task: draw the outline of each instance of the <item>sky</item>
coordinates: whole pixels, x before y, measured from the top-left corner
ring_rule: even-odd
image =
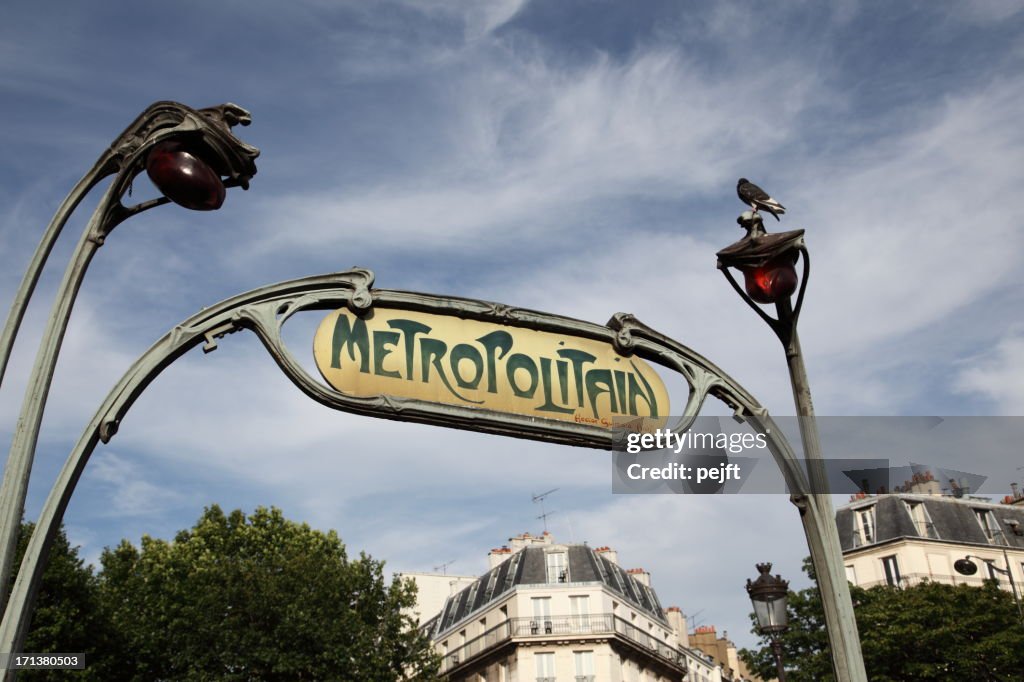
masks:
[[[222,210],[200,214],[170,204],[119,225],[93,261],[73,313],[46,413],[25,512],[33,520],[64,459],[100,402],[138,355],[181,320],[222,299],[269,283],[360,266],[374,270],[378,287],[479,298],[601,323],[625,311],[710,358],[777,415],[794,414],[783,352],[774,336],[715,271],[715,252],[739,238],[736,178],[750,177],[788,207],[779,229],[804,228],[813,263],[800,331],[817,412],[827,416],[1024,415],[1024,237],[1014,205],[1024,181],[1024,7],[1020,1],[783,3],[771,9],[755,2],[456,1],[296,2],[65,3],[59,13],[14,0],[0,25],[0,301],[8,307],[46,224],[62,198],[124,127],[152,101],[173,99],[197,108],[231,101],[252,111],[253,124],[234,132],[262,150],[250,190],[230,189]],[[661,601],[749,646],[749,602],[742,586],[763,560],[800,587],[806,547],[797,514],[786,495],[612,495],[609,453],[348,415],[318,405],[294,388],[251,334],[234,334],[209,356],[195,350],[168,369],[140,398],[111,442],[95,451],[64,518],[69,536],[90,563],[123,538],[172,537],[214,503],[228,509],[273,505],[316,528],[337,530],[352,552],[366,551],[393,570],[482,574],[487,552],[515,534],[545,530],[531,495],[558,488],[545,502],[555,539],[615,547],[623,564],[649,569]],[[65,265],[96,198],[70,221],[35,294],[0,393],[0,440],[9,443],[38,340]],[[308,361],[315,320],[297,320],[289,346]],[[981,438],[973,446],[1008,465],[1021,458],[1014,453]],[[139,198],[156,194],[143,175],[135,182]]]

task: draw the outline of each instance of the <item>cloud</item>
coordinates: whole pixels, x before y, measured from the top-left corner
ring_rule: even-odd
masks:
[[[690,616],[702,610],[699,624],[714,624],[719,631],[728,630],[731,638],[741,646],[753,644],[749,623],[750,602],[743,587],[746,579],[756,577],[755,562],[773,561],[773,572],[781,573],[797,590],[808,583],[801,570],[801,559],[808,554],[797,512],[784,495],[686,496],[660,495],[623,495],[603,504],[575,511],[573,517],[576,536],[586,539],[591,546],[608,545],[617,550],[620,564],[626,567],[641,567],[652,573],[652,583],[663,606],[678,605]],[[692,588],[700,584],[699,594]]]
[[[981,395],[992,403],[996,414],[1024,416],[1024,332],[1019,328],[1015,328],[992,348],[968,358],[963,361],[956,375],[955,386],[960,393]]]
[[[471,55],[482,63],[464,65],[464,72],[445,86],[457,93],[445,105],[443,117],[430,119],[442,129],[429,132],[453,143],[442,156],[420,159],[414,177],[326,192],[293,193],[263,202],[258,209],[263,232],[252,248],[261,255],[288,250],[339,248],[366,250],[384,230],[393,238],[392,247],[408,250],[466,248],[479,252],[508,242],[563,231],[589,213],[586,205],[612,197],[697,196],[732,177],[732,167],[750,154],[765,155],[785,144],[795,131],[802,103],[816,90],[814,74],[794,64],[757,77],[739,73],[727,82],[712,76],[679,53],[658,49],[645,51],[622,63],[603,56],[581,67],[562,67],[547,62],[541,53]],[[775,119],[768,121],[747,102],[783,93],[786,102]],[[280,224],[303,224],[302,231],[281,232]]]
[[[158,516],[183,505],[188,497],[185,493],[150,482],[143,467],[139,463],[131,461],[111,451],[107,451],[96,454],[87,468],[89,484],[108,499],[106,514],[114,516]]]
[[[997,23],[1006,21],[1021,12],[1024,6],[1019,0],[977,0],[959,6],[955,9],[959,15],[970,21],[982,24]]]

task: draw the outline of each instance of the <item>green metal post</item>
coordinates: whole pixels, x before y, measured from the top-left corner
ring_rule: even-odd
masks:
[[[803,242],[803,230],[782,233],[766,234],[759,214],[746,212],[736,221],[747,230],[747,236],[718,253],[718,266],[732,286],[750,307],[769,325],[784,346],[806,464],[809,492],[793,491],[791,498],[800,513],[825,612],[825,623],[830,645],[833,669],[837,682],[867,682],[867,678],[833,510],[811,395],[797,331],[797,326],[809,275],[809,255]],[[790,254],[803,256],[803,270],[795,310],[788,295],[776,301],[776,319],[769,316],[737,283],[728,268],[754,268]]]
[[[8,584],[16,547],[41,422],[58,355],[76,296],[89,264],[107,232],[104,218],[109,215],[109,203],[117,188],[115,182],[108,190],[79,241],[62,281],[48,322],[41,341],[26,391],[0,488],[0,585]],[[6,591],[0,598],[0,604],[6,604]]]
[[[837,682],[867,682],[867,677],[851,597],[843,563],[841,547],[837,531],[816,421],[805,367],[794,322],[791,341],[786,345],[787,362],[798,418],[811,491],[805,505],[799,500],[794,501],[800,509],[825,613],[834,670]],[[777,305],[780,321],[793,316],[788,299]]]

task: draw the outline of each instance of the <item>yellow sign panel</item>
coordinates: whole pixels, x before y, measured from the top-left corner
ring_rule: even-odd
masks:
[[[664,384],[652,367],[640,358],[620,356],[610,344],[586,338],[422,312],[375,308],[361,318],[344,309],[332,312],[321,322],[314,339],[314,359],[319,370],[331,387],[350,395],[365,397],[384,395],[421,399],[427,401],[608,427],[636,421],[643,431],[663,424],[669,412],[669,397]]]

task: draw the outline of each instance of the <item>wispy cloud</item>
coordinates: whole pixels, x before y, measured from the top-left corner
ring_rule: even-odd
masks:
[[[408,250],[467,247],[479,252],[509,240],[569,229],[592,201],[638,196],[678,199],[705,194],[714,186],[730,182],[736,166],[746,157],[767,155],[785,145],[796,131],[802,104],[816,92],[814,74],[795,63],[766,77],[738,73],[729,82],[712,77],[680,54],[658,49],[643,53],[623,64],[604,57],[577,69],[548,64],[541,53],[483,55],[484,64],[469,64],[451,87],[455,92],[433,132],[452,142],[444,156],[419,160],[430,167],[410,180],[274,198],[259,207],[264,234],[251,246],[260,253],[338,247],[364,249],[384,230]],[[779,119],[767,121],[748,102],[770,96],[783,96],[788,103]],[[279,225],[301,223],[302,231],[280,232]]]
[[[97,488],[106,493],[109,501],[108,514],[120,516],[160,515],[165,514],[173,507],[180,505],[187,497],[181,492],[158,485],[150,480],[142,466],[110,451],[98,454],[90,463],[89,474],[90,482]]]
[[[996,414],[1024,416],[1024,334],[1019,327],[1015,327],[992,348],[964,360],[957,373],[955,386],[961,393],[982,395],[994,404]]]

